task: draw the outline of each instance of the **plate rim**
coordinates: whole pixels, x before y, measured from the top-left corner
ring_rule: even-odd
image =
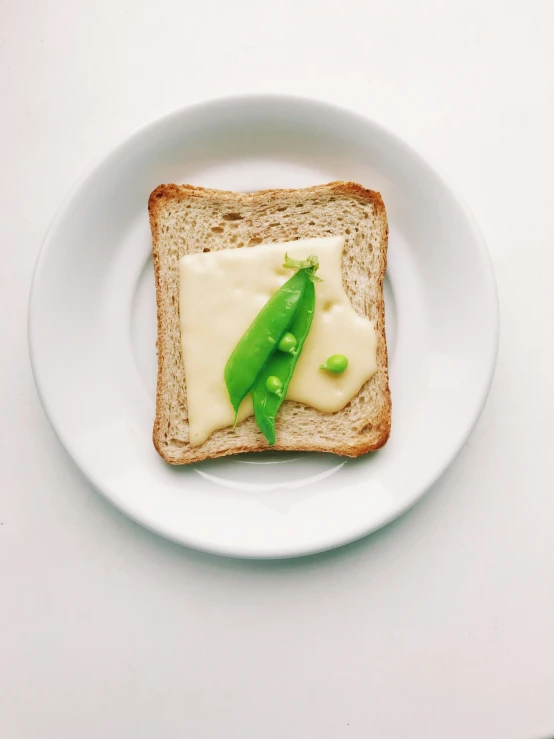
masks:
[[[83,475],[108,502],[138,524],[173,542],[208,553],[235,558],[252,559],[283,559],[305,556],[335,549],[369,535],[402,515],[418,502],[423,496],[442,476],[458,455],[477,424],[486,403],[494,378],[499,349],[500,319],[498,288],[490,254],[478,223],[467,202],[442,169],[428,154],[405,139],[388,126],[367,115],[327,100],[310,96],[274,93],[235,94],[207,98],[175,109],[136,128],[105,152],[96,157],[73,183],[58,206],[42,240],[33,269],[28,301],[27,336],[32,374],[41,404],[52,428],[62,447]],[[157,127],[184,115],[228,104],[235,105],[261,104],[264,100],[273,104],[280,102],[289,106],[294,104],[317,107],[356,119],[360,123],[378,130],[394,141],[397,146],[433,173],[442,187],[447,190],[467,221],[478,250],[492,313],[489,317],[493,334],[486,363],[486,381],[482,383],[473,415],[462,432],[452,454],[433,470],[429,478],[415,489],[409,500],[392,511],[355,531],[330,538],[326,546],[312,545],[296,546],[294,550],[286,549],[281,553],[245,550],[239,546],[232,549],[197,541],[191,536],[178,537],[157,523],[142,517],[109,494],[91,469],[75,453],[70,439],[65,436],[48,401],[35,353],[36,342],[34,338],[38,330],[34,300],[43,265],[54,240],[57,229],[78,193],[102,166],[133,140],[137,140]]]

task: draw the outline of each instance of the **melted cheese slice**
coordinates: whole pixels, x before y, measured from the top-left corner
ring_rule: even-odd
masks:
[[[344,237],[328,237],[186,255],[180,261],[180,319],[182,351],[186,381],[190,439],[192,447],[201,444],[216,430],[232,425],[234,417],[224,379],[224,368],[233,350],[264,304],[294,273],[282,267],[286,251],[292,259],[305,259],[312,254],[317,255],[320,265],[317,275],[324,281],[316,283],[316,309],[312,325],[297,364],[286,397],[328,413],[339,411],[358,393],[362,386],[376,371],[376,336],[372,323],[355,312],[344,290],[341,267],[341,257],[344,246]],[[333,375],[318,368],[332,354],[344,354],[350,363],[341,375]],[[249,394],[239,409],[239,422],[254,412]]]

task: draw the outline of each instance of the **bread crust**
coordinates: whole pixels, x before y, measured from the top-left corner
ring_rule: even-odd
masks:
[[[354,182],[338,181],[303,189],[265,190],[252,193],[239,193],[185,185],[161,184],[149,196],[148,208],[152,237],[152,249],[156,289],[158,341],[158,366],[156,400],[156,413],[153,431],[154,446],[163,459],[174,466],[238,453],[264,451],[269,449],[282,450],[329,452],[344,456],[355,457],[381,448],[390,436],[392,407],[389,384],[383,284],[387,263],[388,227],[385,207],[381,195]],[[167,351],[170,342],[176,341],[170,335],[169,325],[176,319],[168,314],[174,310],[178,321],[178,300],[173,300],[169,309],[164,296],[167,286],[163,276],[163,261],[169,258],[162,250],[161,227],[168,204],[190,201],[192,205],[200,200],[208,200],[223,213],[228,206],[240,210],[261,203],[269,207],[292,198],[305,200],[331,196],[370,205],[380,226],[380,242],[375,278],[376,293],[374,323],[377,339],[377,373],[368,383],[374,383],[378,389],[379,407],[366,428],[362,427],[357,437],[344,439],[338,434],[336,439],[321,441],[311,438],[295,438],[294,443],[282,442],[278,433],[275,445],[270,447],[262,434],[258,431],[253,418],[246,419],[240,426],[245,428],[247,441],[236,439],[232,445],[215,446],[207,441],[193,448],[183,439],[168,440],[166,428],[166,410],[164,401],[168,364],[172,359]],[[305,407],[287,400],[280,413],[288,406]],[[339,411],[335,414],[320,414],[327,416],[338,416],[345,411]],[[185,376],[181,358],[179,371]],[[175,254],[170,257],[179,260],[180,255]],[[180,345],[177,353],[180,359]]]

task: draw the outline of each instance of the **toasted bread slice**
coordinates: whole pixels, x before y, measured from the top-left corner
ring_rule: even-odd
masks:
[[[377,337],[377,371],[345,408],[329,415],[297,402],[285,401],[277,417],[275,450],[320,451],[355,457],[383,446],[389,437],[391,421],[391,404],[388,377],[383,291],[383,281],[386,267],[388,228],[385,208],[380,194],[349,182],[334,182],[305,189],[263,191],[250,194],[213,190],[185,185],[159,185],[149,197],[149,214],[152,233],[157,302],[158,334],[158,377],[153,441],[158,453],[170,464],[185,464],[236,453],[258,451],[270,448],[252,416],[237,426],[216,431],[200,446],[190,447],[187,414],[187,388],[181,353],[179,313],[179,261],[184,254],[242,247],[257,249],[259,244],[333,235],[346,235],[342,262],[344,286],[355,310],[373,321]]]

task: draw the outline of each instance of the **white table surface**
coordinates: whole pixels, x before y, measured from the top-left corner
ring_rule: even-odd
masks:
[[[149,738],[234,739],[535,739],[554,735],[554,220],[552,216],[554,153],[554,4],[550,0],[376,1],[282,0],[278,3],[171,0],[31,0],[18,4],[2,0],[0,6],[1,415],[4,429],[0,449],[0,736],[4,739]],[[413,510],[377,534],[333,553],[278,563],[241,562],[203,555],[166,542],[126,519],[89,486],[60,447],[39,404],[28,362],[26,308],[31,272],[45,229],[66,191],[83,169],[138,126],[180,106],[220,94],[254,91],[291,92],[330,100],[374,117],[428,153],[464,192],[488,240],[499,286],[502,327],[498,368],[488,404],[475,431],[454,465]]]

